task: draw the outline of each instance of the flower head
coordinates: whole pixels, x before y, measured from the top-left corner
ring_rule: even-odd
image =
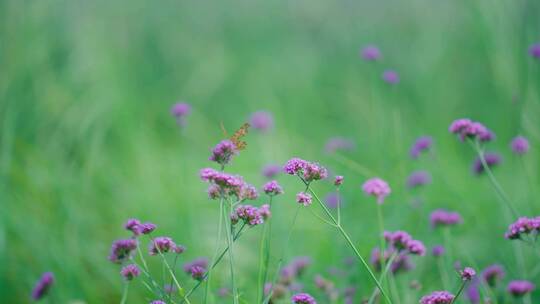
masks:
[[[435,245],[437,246],[433,246],[432,251],[432,255],[436,257],[438,257],[442,256],[445,252],[445,248],[441,245]]]
[[[152,242],[149,246],[149,254],[152,255],[162,254],[168,252],[176,247],[176,245],[170,237],[157,237],[152,240]]]
[[[536,43],[532,45],[531,45],[529,49],[529,53],[533,58],[540,59],[540,43]]]
[[[195,265],[188,269],[190,270],[188,271],[192,278],[196,280],[201,281],[204,279],[206,271],[206,269],[200,266],[196,265]]]
[[[427,295],[421,298],[420,303],[421,304],[451,304],[453,301],[455,297],[454,295],[446,291],[436,291],[428,295]]]
[[[308,162],[302,159],[298,158],[292,158],[285,164],[284,169],[285,173],[292,175],[302,174]]]
[[[312,197],[310,194],[303,192],[299,192],[296,197],[296,201],[301,204],[305,205],[303,206],[307,206],[311,205],[312,201]]]
[[[536,235],[540,232],[540,217],[533,218],[521,217],[518,220],[510,225],[507,232],[506,231],[505,237],[511,240],[517,239],[521,239],[525,235],[533,234]]]
[[[280,166],[276,165],[266,165],[262,170],[262,175],[268,178],[273,178],[277,175],[282,171],[282,168]]]
[[[339,151],[350,151],[355,149],[355,143],[351,140],[346,138],[340,137],[333,137],[328,139],[325,145],[324,150],[327,154],[331,154],[336,152]]]
[[[384,236],[385,240],[389,243],[391,249],[399,251],[405,251],[411,254],[419,255],[421,256],[425,255],[426,250],[424,245],[421,241],[415,240],[411,237],[411,235],[404,231],[399,231],[391,232],[385,231]]]
[[[395,84],[399,83],[400,79],[398,74],[396,71],[392,70],[387,70],[383,72],[383,76],[382,77],[385,82],[389,84]]]
[[[476,274],[476,272],[473,268],[469,267],[465,267],[464,269],[460,271],[460,276],[463,281],[471,281]]]
[[[233,216],[231,217],[232,218],[234,223],[234,219],[240,219],[244,221],[244,223],[250,226],[253,226],[261,224],[264,222],[264,219],[259,210],[259,209],[253,206],[249,205],[239,205],[236,209]]]
[[[268,195],[273,196],[278,195],[283,193],[283,190],[276,180],[272,180],[264,185],[263,187],[263,191]]]
[[[256,200],[259,196],[256,188],[252,185],[245,183],[243,183],[240,188],[240,192],[239,193],[238,198],[240,201],[249,200]]]
[[[34,287],[33,291],[31,296],[33,300],[39,300],[43,298],[47,294],[54,282],[54,276],[52,272],[45,272],[40,278]]]
[[[521,297],[528,293],[532,292],[535,288],[534,284],[528,281],[524,280],[514,280],[516,281],[512,281],[508,284],[507,289],[510,294],[515,297]]]
[[[426,171],[414,171],[408,178],[407,182],[407,186],[410,188],[414,188],[429,184],[432,182],[431,175]]]
[[[272,128],[274,123],[273,118],[271,113],[266,111],[257,111],[252,114],[250,119],[250,123],[253,128],[262,131],[267,131]]]
[[[338,193],[336,192],[331,192],[326,195],[325,200],[326,206],[329,208],[336,208],[340,202],[340,197]]]
[[[376,177],[377,178],[372,178],[368,180],[363,184],[362,188],[365,193],[376,197],[379,204],[383,204],[385,197],[391,193],[391,190],[387,182],[381,179]]]
[[[140,234],[139,229],[140,221],[137,219],[128,219],[125,225],[124,226],[125,229],[132,232],[134,235],[138,235]]]
[[[422,136],[417,139],[413,145],[410,150],[410,154],[413,159],[415,159],[419,157],[422,152],[427,151],[431,148],[433,140],[432,137],[428,136]]]
[[[193,260],[184,264],[183,267],[184,272],[188,274],[191,274],[191,269],[196,266],[201,268],[206,269],[208,268],[208,259],[204,258],[205,257],[201,257]]]
[[[501,156],[499,155],[500,154],[488,152],[484,154],[484,158],[486,163],[489,168],[491,168],[499,164],[502,160]],[[480,158],[478,156],[473,163],[472,170],[475,174],[480,174],[484,172],[484,167],[482,162]]]
[[[341,186],[344,180],[344,177],[339,175],[337,176],[335,176],[334,185],[337,187]]]
[[[501,265],[495,264],[487,267],[483,270],[482,275],[483,280],[490,286],[493,287],[503,278],[505,274],[504,269]]]
[[[145,234],[149,234],[154,231],[157,227],[156,225],[150,222],[145,222],[147,223],[140,224],[138,229],[140,233]]]
[[[300,293],[293,295],[291,299],[292,303],[297,304],[316,304],[316,302],[314,298],[310,295],[306,293]]]
[[[450,226],[454,225],[459,224],[462,222],[462,218],[459,213],[447,211],[442,209],[438,209],[438,210],[433,211],[430,216],[430,220],[431,224],[434,227],[445,226]]]
[[[176,117],[180,117],[188,115],[191,111],[191,107],[189,104],[180,102],[175,104],[174,104],[171,109],[171,114],[175,116]]]
[[[284,171],[288,174],[293,175],[298,175],[302,177],[308,183],[316,180],[325,179],[328,175],[327,169],[321,166],[321,165],[298,158],[292,158],[286,163],[284,167]]]
[[[262,204],[258,209],[259,213],[263,218],[263,220],[265,220],[271,217],[271,213],[270,206],[269,204]]]
[[[510,145],[512,150],[514,154],[518,155],[522,155],[527,153],[529,149],[529,143],[527,139],[525,137],[521,136],[517,136],[512,140]]]
[[[136,277],[138,277],[140,274],[140,270],[137,265],[133,264],[130,264],[123,267],[120,272],[123,277],[127,280],[129,281]]]
[[[155,301],[151,301],[150,304],[167,304],[163,301],[159,300],[153,300]]]
[[[361,55],[364,60],[369,61],[375,61],[381,58],[381,53],[378,47],[374,45],[368,45],[361,50]]]
[[[132,251],[137,248],[137,241],[134,239],[120,239],[122,240],[117,240],[112,243],[109,259],[111,262],[119,264],[128,259],[131,255]]]
[[[475,122],[469,119],[463,118],[465,119],[458,119],[451,123],[449,130],[452,133],[459,135],[459,138],[463,141],[467,138],[475,139],[476,138],[483,142],[491,141],[495,138],[494,133],[489,130],[489,129],[479,122]]]
[[[214,161],[221,165],[225,165],[229,163],[233,156],[238,153],[236,146],[231,140],[226,139],[217,144],[212,150],[212,154],[209,158],[209,160]]]

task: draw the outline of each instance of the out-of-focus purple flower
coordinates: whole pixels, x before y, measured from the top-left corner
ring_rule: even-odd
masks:
[[[437,246],[433,246],[432,251],[432,255],[436,257],[440,257],[440,256],[444,255],[445,251],[445,248],[441,245],[435,245]]]
[[[341,186],[344,180],[344,177],[339,175],[337,176],[335,176],[334,185],[337,187]]]
[[[325,200],[326,206],[329,208],[337,208],[340,198],[338,193],[336,192],[331,192],[326,195]]]
[[[495,136],[494,133],[482,124],[478,122],[475,122],[469,119],[464,118],[462,119],[458,119],[452,122],[449,128],[449,132],[459,135],[459,138],[463,141],[467,138],[473,139],[478,138],[480,141],[485,142],[493,140]]]
[[[168,252],[176,247],[176,245],[170,237],[157,237],[152,240],[152,241],[149,246],[149,254],[151,255],[155,255],[162,254]]]
[[[455,297],[454,295],[447,291],[436,291],[428,295],[427,295],[421,298],[420,303],[421,304],[451,304],[453,301]]]
[[[426,250],[424,245],[421,241],[415,240],[405,231],[399,231],[391,232],[385,231],[384,236],[385,240],[389,243],[391,249],[394,249],[398,251],[406,251],[409,253],[422,256],[425,255]]]
[[[282,188],[276,180],[272,180],[272,181],[266,183],[263,187],[263,191],[268,195],[273,196],[278,195],[283,193],[283,189]]]
[[[478,280],[474,280],[468,287],[465,294],[471,304],[479,304],[480,302],[480,294],[478,285]]]
[[[303,172],[308,162],[305,160],[298,158],[293,158],[288,161],[287,162],[284,167],[284,170],[287,174],[292,175],[303,174]]]
[[[134,278],[139,276],[140,274],[140,270],[137,265],[133,264],[131,264],[124,266],[121,270],[121,274],[126,280],[130,281]]]
[[[267,111],[257,111],[252,114],[250,119],[250,123],[253,128],[262,131],[267,131],[273,127],[274,123],[273,118],[271,113]]]
[[[508,284],[507,289],[510,294],[515,297],[521,297],[528,293],[532,292],[535,288],[534,284],[528,281],[524,280],[515,280],[513,281],[512,281]]]
[[[139,229],[140,221],[137,219],[131,218],[133,219],[128,219],[125,225],[124,226],[125,229],[132,232],[135,235],[139,235],[140,233]]]
[[[159,300],[153,300],[155,301],[151,301],[150,304],[167,304],[163,301]]]
[[[462,222],[462,218],[459,213],[447,211],[442,209],[438,209],[438,210],[433,211],[430,216],[430,220],[432,227],[446,226],[450,226],[454,225],[459,224]]]
[[[414,266],[411,261],[407,253],[403,252],[404,253],[399,253],[392,263],[390,267],[390,271],[394,274],[401,272],[407,271],[413,268]],[[373,248],[370,259],[370,263],[374,266],[375,270],[380,272],[382,270],[381,257],[381,252],[379,248]],[[391,248],[390,250],[385,251],[382,258],[383,258],[386,264],[389,260],[392,255],[396,250]]]
[[[137,249],[137,241],[134,239],[120,239],[122,240],[117,240],[112,243],[109,259],[111,262],[119,264],[126,260],[128,260],[133,250]]]
[[[496,286],[497,282],[501,280],[504,276],[505,274],[504,269],[501,265],[495,264],[487,267],[483,270],[482,275],[483,280],[490,286],[492,287]]]
[[[414,188],[425,185],[430,184],[432,180],[430,175],[429,172],[425,171],[414,171],[408,178],[407,182],[407,186],[410,188]]]
[[[31,295],[32,299],[36,301],[41,299],[46,296],[54,282],[54,276],[52,272],[47,272],[42,274],[42,275],[35,285]]]
[[[230,294],[231,296],[231,292],[229,288],[227,287],[223,287],[218,290],[218,295],[220,298],[224,298],[229,296]]]
[[[282,171],[282,168],[278,165],[266,165],[262,170],[262,175],[270,179],[275,177],[277,175]]]
[[[303,192],[299,192],[296,197],[296,201],[299,203],[305,205],[303,206],[308,206],[312,204],[312,197],[310,194]]]
[[[410,150],[410,154],[413,159],[415,159],[419,157],[422,152],[427,151],[431,148],[433,142],[432,137],[428,136],[422,136],[417,139],[413,145]]]
[[[147,223],[140,224],[138,228],[139,232],[146,235],[147,234],[149,234],[154,231],[157,227],[155,224],[149,222],[145,222]]]
[[[230,140],[226,139],[217,144],[212,150],[212,154],[209,158],[210,161],[214,161],[221,165],[225,165],[229,163],[233,156],[237,154],[238,152],[236,145]]]
[[[463,281],[470,281],[476,276],[476,272],[473,268],[469,267],[465,267],[464,269],[460,271],[460,276]]]
[[[383,76],[382,77],[385,82],[389,84],[395,84],[399,83],[400,79],[398,74],[396,71],[392,70],[387,70],[383,72]]]
[[[299,293],[294,295],[293,295],[291,299],[292,303],[297,304],[316,304],[316,300],[310,295],[306,293]]]
[[[217,171],[211,168],[205,168],[200,170],[200,176],[203,181],[212,183],[211,184],[208,190],[210,198],[217,198],[222,196],[220,195],[234,195],[240,200],[256,198],[258,195],[255,188],[252,185],[246,184],[241,176],[235,176],[225,173]]]
[[[522,136],[518,136],[513,139],[512,140],[510,145],[512,150],[514,154],[521,155],[525,154],[528,152],[529,148],[529,143],[527,139]]]
[[[259,195],[255,186],[245,183],[244,182],[240,188],[240,192],[238,198],[240,201],[249,200],[256,200],[259,196]]]
[[[183,267],[184,272],[188,274],[191,274],[191,268],[196,267],[198,267],[206,269],[208,268],[208,259],[203,257],[201,257],[193,260],[184,264]]]
[[[177,123],[178,125],[182,127],[186,125],[186,117],[190,114],[191,110],[191,106],[189,104],[180,102],[173,105],[171,109],[171,114],[176,117]]]
[[[375,61],[381,58],[381,53],[378,47],[374,45],[368,45],[361,50],[361,55],[364,60],[369,61]]]
[[[263,220],[266,220],[271,217],[271,213],[270,206],[269,204],[262,204],[258,209],[259,213],[263,218]]]
[[[264,221],[264,219],[260,212],[258,208],[250,205],[239,205],[236,209],[233,216],[230,218],[233,219],[233,225],[234,223],[234,219],[239,219],[243,220],[244,223],[250,226],[254,226],[262,224]]]
[[[363,184],[362,188],[364,192],[368,195],[371,195],[376,197],[377,199],[377,203],[382,204],[384,201],[385,197],[391,193],[391,190],[387,182],[379,178],[375,177],[368,180]]]
[[[173,252],[177,254],[181,254],[185,252],[186,248],[182,245],[175,244],[175,245],[172,249]]]
[[[532,234],[537,235],[540,231],[540,217],[531,218],[523,217],[519,217],[518,220],[510,225],[507,232],[506,231],[505,237],[511,240],[517,239],[521,239],[525,235]]]
[[[300,256],[302,257],[297,257],[291,262],[289,266],[293,269],[295,276],[301,276],[306,269],[311,265],[312,261],[310,257],[304,256]]]
[[[339,151],[350,151],[355,149],[355,143],[351,140],[346,138],[340,137],[333,137],[328,139],[325,145],[324,149],[327,154],[331,154],[336,152]]]
[[[529,50],[529,54],[533,57],[537,59],[540,59],[540,43],[534,43],[534,44],[530,46]]]
[[[200,281],[204,280],[206,269],[200,266],[194,265],[196,266],[192,266],[189,270],[189,273],[193,279]]]
[[[502,160],[501,156],[499,154],[495,153],[488,152],[484,154],[484,158],[487,165],[490,169],[495,166],[499,164]],[[472,170],[475,174],[482,174],[484,171],[484,167],[480,158],[478,156],[474,161],[473,163]]]
[[[274,287],[272,283],[265,283],[264,289],[264,293],[266,296],[270,294],[271,291],[272,293],[271,299],[274,300],[280,299],[284,297],[289,291],[285,285],[277,283]]]

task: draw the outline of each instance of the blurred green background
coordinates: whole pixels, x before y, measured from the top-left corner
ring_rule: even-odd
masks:
[[[53,294],[56,303],[118,303],[123,285],[116,266],[106,260],[112,240],[129,236],[121,227],[127,218],[136,217],[159,224],[159,234],[169,235],[188,248],[184,260],[213,254],[219,205],[207,199],[205,184],[198,179],[198,169],[213,165],[207,160],[210,148],[223,138],[220,123],[231,133],[249,118],[250,113],[263,109],[273,113],[276,127],[266,135],[252,130],[247,138],[248,146],[226,171],[241,174],[254,185],[262,185],[261,167],[270,163],[282,164],[293,155],[317,161],[345,177],[345,225],[366,258],[377,244],[376,203],[362,194],[360,186],[368,177],[379,176],[388,180],[394,191],[384,205],[386,227],[391,230],[404,229],[430,246],[442,243],[441,234],[429,227],[428,216],[434,208],[450,208],[464,215],[464,224],[453,230],[453,254],[464,263],[480,268],[496,262],[506,265],[507,280],[523,278],[513,256],[512,244],[502,237],[509,222],[502,220],[502,209],[487,179],[470,174],[473,151],[446,132],[449,124],[454,118],[467,117],[483,122],[498,135],[488,150],[501,152],[505,161],[494,172],[524,215],[539,215],[540,62],[527,54],[530,45],[540,40],[540,0],[517,0],[303,1],[43,1],[0,0],[0,298],[2,303],[27,303],[33,283],[43,271],[54,271],[57,281]],[[306,290],[323,299],[315,289],[311,277],[331,266],[343,267],[342,260],[352,254],[335,231],[321,223],[303,208],[285,256],[308,255],[315,260],[304,283]],[[402,303],[416,303],[420,296],[442,288],[432,257],[415,258],[416,269],[398,278]],[[237,244],[239,284],[247,303],[253,303],[258,261],[260,228],[253,228]],[[293,196],[303,187],[291,176],[278,176],[286,191],[274,204],[274,267],[296,208]],[[415,162],[407,155],[410,146],[419,135],[434,136],[436,158],[423,157]],[[415,169],[426,169],[433,175],[433,183],[420,193],[405,189],[406,176]],[[342,136],[355,140],[356,150],[333,155],[323,153],[324,143],[332,136]],[[169,109],[178,99],[191,103],[193,110],[184,129],[178,127]],[[517,134],[528,136],[532,151],[521,160],[511,154],[508,143]],[[358,51],[370,43],[379,46],[384,56],[378,63],[362,61]],[[380,80],[383,69],[397,69],[402,81],[393,87]],[[141,285],[132,288],[128,303],[145,303],[150,296]],[[373,286],[359,269],[355,283],[361,296],[368,294]],[[216,289],[228,283],[227,263],[219,267],[213,284]],[[524,247],[527,268],[533,271],[539,260],[530,247]],[[321,194],[332,191],[330,183],[321,182],[314,186]],[[415,278],[423,285],[420,291],[411,291],[407,285]],[[529,271],[527,278],[540,285],[539,275]],[[419,196],[425,201],[419,208],[410,203]],[[336,278],[336,284],[344,288],[348,283]],[[540,292],[536,292],[532,303],[540,302]],[[185,275],[181,277],[185,285],[193,284]],[[202,289],[193,300],[199,304]]]

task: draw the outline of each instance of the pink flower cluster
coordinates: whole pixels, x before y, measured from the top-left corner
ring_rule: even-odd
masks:
[[[149,234],[154,231],[157,227],[155,224],[149,222],[143,223],[142,223],[137,219],[129,219],[124,226],[126,230],[131,231],[135,237],[136,236],[143,234]]]
[[[453,301],[455,297],[454,295],[446,291],[435,291],[429,295],[422,297],[420,301],[420,304],[451,304]]]
[[[264,205],[259,208],[249,205],[239,205],[233,214],[231,214],[231,220],[233,224],[237,223],[241,220],[246,224],[250,226],[254,226],[258,225],[263,224],[265,219],[266,219],[271,215],[269,205]]]
[[[424,245],[421,241],[413,239],[410,234],[404,231],[398,231],[392,232],[384,231],[384,237],[390,246],[390,248],[399,251],[405,251],[411,254],[419,255],[421,256],[425,255],[426,249]]]
[[[283,189],[282,188],[278,183],[277,181],[273,180],[267,183],[263,186],[263,190],[267,195],[272,196],[278,195],[283,193]]]
[[[184,253],[185,249],[182,245],[178,245],[169,237],[157,237],[153,239],[152,238],[152,242],[149,245],[149,254],[152,255],[157,255],[161,253],[162,254],[171,251],[179,254]]]
[[[462,218],[460,214],[456,212],[450,212],[442,209],[438,209],[438,210],[433,211],[430,216],[430,220],[432,227],[445,226],[449,226],[458,224],[462,222]]]
[[[483,142],[490,141],[494,139],[494,134],[486,127],[482,124],[478,122],[473,121],[469,119],[464,118],[462,119],[458,119],[452,122],[449,128],[450,132],[458,135],[462,141],[468,138],[474,139],[476,138]]]
[[[540,215],[539,217],[529,218],[525,217],[521,217],[515,222],[510,225],[507,232],[506,231],[505,237],[512,240],[515,239],[522,239],[523,235],[534,234],[538,234],[540,231]]]
[[[203,181],[211,183],[208,189],[208,191],[210,198],[215,199],[224,196],[228,196],[232,195],[236,196],[238,200],[242,201],[247,199],[252,200],[259,198],[255,187],[245,182],[241,176],[236,175],[232,175],[222,172],[217,171],[211,168],[205,168],[200,171],[200,176]]]
[[[387,182],[377,177],[368,180],[363,184],[362,188],[365,193],[376,197],[379,204],[383,204],[385,197],[391,193],[391,190]]]
[[[301,177],[308,183],[313,181],[327,178],[328,174],[327,169],[316,163],[311,162],[298,158],[292,158],[286,163],[284,167],[284,171],[288,174],[293,175],[297,175]]]
[[[215,146],[212,150],[212,154],[209,158],[209,160],[217,162],[218,164],[225,165],[229,163],[233,156],[238,153],[236,146],[232,141],[227,139],[222,141]]]

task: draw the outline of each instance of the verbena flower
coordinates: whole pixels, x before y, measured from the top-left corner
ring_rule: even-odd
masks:
[[[153,300],[155,301],[151,301],[150,304],[167,304],[163,301],[159,300]]]
[[[256,187],[252,185],[245,183],[244,182],[240,188],[240,191],[238,197],[239,201],[250,200],[256,200],[259,196]]]
[[[209,158],[210,161],[214,161],[221,165],[225,165],[229,163],[234,155],[238,153],[236,146],[232,141],[227,139],[222,141],[215,146],[212,151],[212,155]]]
[[[200,176],[203,181],[211,183],[208,192],[210,198],[219,198],[222,196],[236,196],[238,200],[255,199],[259,196],[255,188],[255,187],[246,183],[241,176],[232,175],[209,168],[205,168],[200,170]]]
[[[266,111],[257,111],[252,114],[250,118],[250,123],[253,128],[262,131],[267,131],[272,128],[274,123],[273,118],[271,113]]]
[[[421,304],[451,304],[453,301],[455,297],[454,295],[447,291],[436,291],[428,295],[427,295],[421,298],[420,303]]]
[[[351,151],[355,149],[355,144],[352,140],[342,137],[333,137],[328,139],[325,145],[324,149],[325,153],[330,154],[332,154],[338,151]]]
[[[419,255],[421,256],[425,255],[426,250],[424,245],[421,241],[415,240],[405,231],[398,231],[392,232],[384,231],[384,238],[388,243],[391,249],[394,249],[398,251],[405,251],[411,254]]]
[[[239,205],[236,209],[233,216],[231,217],[233,224],[238,220],[243,220],[245,224],[251,226],[255,226],[263,223],[264,219],[260,212],[258,208],[250,205]]]
[[[285,173],[292,175],[303,174],[303,172],[308,162],[302,159],[298,158],[292,158],[285,164],[284,169]]]
[[[440,257],[440,256],[444,255],[445,251],[445,248],[441,245],[435,245],[437,246],[433,246],[432,251],[432,255],[436,257]]]
[[[111,262],[120,264],[124,261],[129,259],[133,250],[137,249],[137,241],[134,239],[120,239],[122,240],[117,240],[112,243],[109,259]]]
[[[275,165],[269,164],[271,165],[266,165],[262,170],[262,175],[268,178],[273,178],[279,174],[280,172],[281,174],[282,169],[279,165]]]
[[[175,245],[172,249],[173,252],[179,255],[185,252],[186,249],[185,246],[176,244]]]
[[[390,271],[394,274],[411,270],[414,266],[406,252],[402,252],[404,253],[399,253],[390,266]],[[372,264],[376,271],[380,272],[382,270],[382,266],[381,253],[380,249],[376,247],[372,250],[370,259],[370,263]],[[395,249],[391,248],[385,251],[382,257],[386,265],[389,261],[391,255],[395,253]]]
[[[529,143],[527,139],[525,137],[521,136],[516,136],[518,137],[513,138],[510,145],[512,150],[514,154],[518,155],[522,155],[527,153],[529,149]]]
[[[208,259],[203,257],[200,257],[184,264],[183,267],[184,272],[191,275],[191,269],[194,267],[199,267],[204,269],[208,269]]]
[[[191,106],[189,104],[180,102],[173,105],[171,109],[171,114],[176,117],[176,120],[179,126],[183,126],[182,127],[186,125],[186,117],[190,114],[191,110]]]
[[[147,223],[140,224],[138,229],[139,231],[139,233],[147,235],[154,231],[157,227],[155,224],[149,222],[145,222]]]
[[[407,186],[410,188],[414,188],[429,184],[431,183],[432,179],[431,180],[431,175],[426,171],[416,171],[410,174],[407,181]]]
[[[387,182],[381,179],[376,177],[377,178],[372,178],[368,180],[363,184],[362,188],[365,193],[376,197],[379,204],[383,204],[385,197],[391,193],[391,190]]]
[[[452,133],[459,135],[459,137],[463,142],[466,138],[477,139],[483,142],[490,141],[494,139],[494,133],[489,130],[489,129],[479,122],[475,122],[469,119],[464,118],[462,119],[458,119],[451,123],[449,130]]]
[[[389,84],[395,84],[399,83],[400,79],[398,74],[396,71],[392,70],[387,70],[383,72],[383,76],[382,77],[385,82]]]
[[[276,180],[272,180],[272,181],[266,183],[263,187],[263,191],[268,195],[273,196],[278,195],[283,193],[283,189],[282,188]]]
[[[138,277],[140,274],[140,270],[137,265],[133,264],[130,264],[123,267],[120,272],[123,277],[127,280],[130,281],[136,277]]]
[[[149,246],[149,254],[152,255],[156,255],[160,253],[164,253],[168,252],[176,247],[176,245],[172,239],[173,238],[167,237],[157,237],[152,240],[152,241]]]
[[[329,192],[325,197],[325,202],[327,207],[332,209],[337,207],[340,199],[339,194],[335,192]]]
[[[540,43],[535,43],[529,47],[529,53],[533,58],[540,59]]]
[[[502,160],[502,159],[500,155],[496,153],[486,152],[484,156],[485,161],[488,167],[491,168],[499,164]],[[474,161],[472,166],[472,170],[475,174],[479,174],[483,173],[485,168],[484,167],[480,158],[481,157],[477,157]]]
[[[206,269],[200,266],[194,265],[189,269],[189,273],[193,279],[200,281],[202,281],[203,280],[205,275]]]
[[[532,292],[535,288],[534,284],[528,281],[524,280],[514,280],[509,283],[507,287],[508,292],[513,296],[517,298],[523,296],[528,293]]]
[[[343,176],[337,175],[339,176],[335,176],[334,185],[337,187],[341,186],[343,184],[344,178]]]
[[[369,61],[375,61],[381,58],[381,53],[378,47],[374,45],[368,45],[361,50],[361,55],[364,60]]]
[[[140,233],[139,228],[140,224],[141,224],[139,220],[134,218],[132,219],[128,219],[125,225],[124,226],[125,229],[132,232],[135,235],[139,235]]]
[[[52,272],[47,272],[42,274],[42,275],[35,285],[31,295],[32,299],[37,301],[41,299],[46,296],[54,282],[54,276]]]
[[[292,303],[297,304],[315,304],[317,303],[315,299],[310,295],[306,293],[300,293],[293,295],[291,299]]]
[[[312,197],[310,194],[303,192],[299,192],[296,197],[296,201],[299,203],[305,205],[303,206],[308,206],[312,204]]]
[[[464,269],[460,271],[460,276],[463,281],[470,281],[476,276],[476,272],[473,268],[469,267],[465,267]]]
[[[328,175],[327,169],[321,166],[321,165],[298,158],[292,158],[286,163],[284,167],[284,171],[288,174],[293,175],[298,175],[302,177],[307,183],[309,183],[316,180],[325,179]]]
[[[428,136],[420,136],[414,143],[410,150],[410,156],[414,159],[418,158],[422,152],[428,151],[431,148],[433,141],[432,137]]]
[[[262,204],[258,209],[259,213],[263,218],[263,220],[266,220],[271,217],[271,213],[270,206],[269,204]]]
[[[483,280],[490,286],[492,287],[496,286],[498,281],[502,280],[505,274],[504,269],[501,265],[495,264],[487,267],[483,270],[482,275]]]
[[[523,217],[519,217],[518,220],[510,225],[505,235],[505,237],[511,240],[518,239],[522,239],[526,235],[530,234],[534,236],[540,232],[540,217],[531,218]]]
[[[481,299],[480,295],[479,288],[478,280],[473,280],[473,281],[468,287],[465,293],[465,294],[467,298],[471,304],[479,304]]]
[[[462,223],[462,218],[460,214],[456,212],[452,212],[441,209],[440,209],[433,211],[430,216],[430,222],[433,228],[434,227],[445,226],[449,226],[456,225]]]

